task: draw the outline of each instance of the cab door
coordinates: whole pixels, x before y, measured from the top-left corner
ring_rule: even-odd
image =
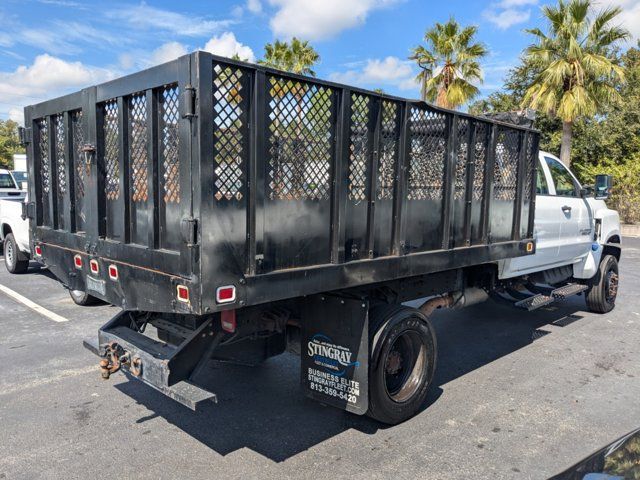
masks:
[[[565,264],[573,263],[589,252],[592,239],[592,213],[585,199],[581,197],[580,192],[581,187],[573,175],[557,158],[545,153],[543,157],[549,172],[555,193],[553,207],[553,216],[559,219],[560,233],[558,248],[558,260]]]

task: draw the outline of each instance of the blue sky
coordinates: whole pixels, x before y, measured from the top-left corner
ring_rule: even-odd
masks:
[[[265,43],[294,36],[310,40],[322,57],[316,70],[319,77],[370,88],[382,88],[387,92],[413,98],[418,95],[418,86],[413,80],[418,70],[407,59],[411,47],[420,43],[426,28],[453,15],[461,24],[473,24],[479,27],[478,39],[488,46],[490,54],[483,63],[485,81],[481,88],[484,96],[498,89],[507,70],[517,62],[519,54],[530,41],[523,29],[541,25],[540,7],[546,0],[497,0],[493,1],[453,0],[444,1],[422,0],[229,0],[184,2],[148,0],[144,2],[63,0],[1,0],[0,9],[0,118],[20,119],[23,106],[72,91],[165,61],[194,50],[202,49],[229,56],[235,53],[252,61],[261,57]],[[620,21],[638,38],[640,31],[640,0],[600,0],[600,6],[619,5],[625,9]]]

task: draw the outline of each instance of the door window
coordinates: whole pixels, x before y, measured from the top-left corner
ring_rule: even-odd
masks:
[[[537,162],[537,170],[536,174],[537,176],[536,189],[536,193],[543,195],[548,195],[549,193],[548,185],[545,173],[542,168],[541,162]]]
[[[8,174],[0,174],[0,188],[14,189],[17,188],[14,182],[12,177],[7,173]]]
[[[555,184],[556,195],[561,196],[577,197],[578,194],[575,182],[570,172],[558,161],[552,158],[544,156],[545,160],[549,168],[554,186]]]

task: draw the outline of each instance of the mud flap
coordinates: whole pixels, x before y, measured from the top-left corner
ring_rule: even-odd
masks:
[[[306,300],[303,312],[301,346],[301,380],[306,395],[322,403],[340,408],[361,415],[368,411],[368,366],[369,352],[368,329],[368,302],[363,300],[329,295],[313,295]]]

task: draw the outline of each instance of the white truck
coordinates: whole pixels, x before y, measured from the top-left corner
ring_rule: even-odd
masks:
[[[605,313],[614,308],[618,284],[618,263],[621,252],[621,238],[619,216],[617,212],[608,208],[604,202],[611,187],[611,177],[598,176],[595,187],[583,188],[571,171],[562,164],[558,158],[549,153],[540,151],[538,163],[534,228],[534,238],[536,242],[536,253],[531,256],[512,258],[499,262],[499,278],[505,282],[513,278],[514,287],[507,293],[518,301],[517,306],[532,310],[574,293],[579,293],[579,289],[587,290],[586,297],[587,306],[592,312]],[[562,286],[557,291],[541,288],[537,285],[562,285],[573,278],[575,287]],[[526,296],[525,290],[533,292],[535,296]]]
[[[600,176],[593,196],[553,156],[538,152],[539,133],[529,127],[442,109],[423,102],[397,98],[196,52],[164,65],[25,108],[25,130],[20,134],[28,153],[30,194],[29,214],[34,257],[71,290],[79,289],[122,309],[84,344],[98,355],[104,379],[121,369],[192,409],[216,396],[197,383],[210,359],[253,366],[288,349],[300,355],[301,384],[306,395],[323,403],[390,424],[401,422],[421,410],[435,371],[438,344],[430,316],[436,308],[469,306],[493,296],[529,310],[572,295],[585,294],[590,311],[607,312],[615,306],[620,239],[617,214],[605,208],[609,177]],[[406,304],[423,298],[419,309]]]
[[[4,259],[7,270],[12,273],[23,273],[28,269],[30,255],[29,234],[29,222],[23,215],[23,203],[26,199],[25,192],[19,189],[9,171],[0,169],[0,239],[3,245]]]

